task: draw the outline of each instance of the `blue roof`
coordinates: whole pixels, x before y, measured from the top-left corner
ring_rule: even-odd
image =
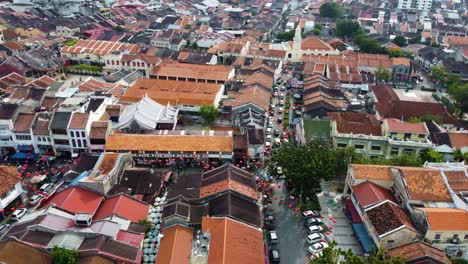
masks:
[[[358,237],[360,243],[364,249],[365,252],[368,253],[372,250],[372,248],[376,249],[376,247],[373,242],[369,235],[365,226],[361,223],[358,224],[352,224],[352,226]]]

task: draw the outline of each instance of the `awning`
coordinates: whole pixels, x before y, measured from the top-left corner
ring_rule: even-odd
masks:
[[[372,249],[372,248],[376,249],[376,248],[365,227],[362,223],[360,224],[352,224],[352,226],[354,230],[357,235],[359,241],[363,248],[366,253],[369,253]]]
[[[352,198],[346,198],[344,201],[346,208],[350,215],[353,223],[361,223],[362,221],[362,220],[353,203],[351,199]]]
[[[16,149],[18,150],[16,151],[23,152],[28,152],[33,151],[33,146],[31,145],[18,145]]]
[[[17,152],[9,158],[14,159],[27,159],[29,156],[29,159],[33,160],[36,159],[37,155],[33,153],[30,154],[22,152]]]

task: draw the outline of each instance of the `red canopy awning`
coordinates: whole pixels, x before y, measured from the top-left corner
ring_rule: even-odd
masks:
[[[351,199],[349,197],[344,200],[344,205],[345,203],[346,208],[350,215],[353,223],[361,223],[362,221],[362,220],[353,203]]]

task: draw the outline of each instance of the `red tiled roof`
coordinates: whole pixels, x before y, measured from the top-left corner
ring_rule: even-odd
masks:
[[[88,121],[89,115],[89,113],[82,113],[74,112],[69,125],[69,129],[85,129]]]
[[[383,120],[387,123],[389,131],[393,132],[410,133],[425,134],[429,134],[429,132],[425,124],[426,123],[413,123],[405,122],[395,118],[388,118]]]
[[[148,214],[149,209],[149,205],[145,203],[129,197],[125,195],[121,194],[106,199],[101,205],[95,215],[93,219],[97,220],[105,218],[115,214],[122,218],[127,219],[133,222],[138,222],[143,219],[146,219]]]
[[[161,240],[161,242],[158,255],[157,254],[156,264],[190,264],[190,259],[192,246],[193,234],[194,234],[193,229],[184,226],[176,225],[163,230],[163,234],[164,236]]]
[[[396,203],[396,201],[390,191],[370,181],[366,181],[352,187],[354,194],[358,201],[360,205],[364,208],[382,201],[388,200],[392,201]]]
[[[337,123],[337,132],[340,133],[373,135],[374,136],[381,136],[381,127],[379,122],[375,116],[366,113],[346,112],[330,112],[326,114]]]
[[[2,195],[13,188],[15,184],[21,181],[21,177],[16,167],[14,166],[10,166],[0,165],[0,195]]]
[[[392,202],[388,201],[380,205],[372,208],[366,211],[367,216],[374,227],[378,235],[382,235],[395,230],[403,225],[417,232],[409,217],[405,210],[400,207]]]
[[[23,113],[19,114],[16,121],[14,125],[14,128],[15,132],[27,132],[29,133],[31,127],[35,116],[35,114],[26,113]]]
[[[117,234],[116,240],[132,245],[133,245],[140,248],[145,237],[145,234],[140,234],[127,231],[123,230],[120,230]]]
[[[426,215],[430,231],[431,230],[438,231],[446,231],[450,230],[459,231],[464,231],[468,230],[468,212],[460,209],[450,208],[420,208]]]
[[[452,147],[457,148],[468,147],[468,133],[464,133],[460,132],[461,133],[449,133],[449,136],[451,144]]]
[[[74,213],[84,213],[95,214],[97,210],[103,199],[101,195],[78,186],[73,186],[57,193],[48,201],[47,205],[54,204],[58,207],[69,212]]]
[[[416,241],[418,242],[413,242],[404,245],[389,249],[388,254],[395,257],[397,256],[401,257],[405,259],[406,263],[432,263],[425,259],[429,258],[435,260],[439,263],[444,264],[450,264],[452,263],[443,251],[430,245],[423,242]]]

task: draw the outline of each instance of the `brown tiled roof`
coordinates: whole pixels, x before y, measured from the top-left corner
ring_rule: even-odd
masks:
[[[403,65],[409,67],[410,67],[410,59],[406,58],[392,58],[392,61],[393,65]]]
[[[360,205],[364,208],[371,205],[387,200],[391,201],[396,202],[395,198],[393,196],[390,191],[372,182],[366,181],[352,187],[353,192],[357,199]]]
[[[182,136],[174,135],[152,135],[130,134],[112,134],[107,137],[106,142],[105,149],[109,151],[177,151],[192,152],[196,151],[231,152],[233,151],[232,136],[208,136],[186,135]]]
[[[425,124],[426,123],[411,123],[399,120],[395,118],[387,118],[383,120],[385,121],[383,122],[387,122],[389,130],[389,131],[394,132],[408,133],[429,134],[429,132]]]
[[[59,98],[56,98],[46,97],[43,102],[41,107],[43,107],[47,109],[47,110],[51,110],[57,103],[59,100]]]
[[[21,178],[17,168],[13,166],[0,165],[0,195],[4,194],[15,186],[15,184],[22,180],[21,179]]]
[[[337,123],[337,132],[340,133],[373,135],[374,136],[381,136],[381,127],[379,122],[376,117],[370,114],[365,113],[347,112],[330,112],[326,114]]]
[[[156,264],[189,264],[191,255],[192,246],[192,242],[194,235],[193,229],[183,226],[177,225],[164,229],[162,233],[164,236],[161,240],[159,249],[156,261]]]
[[[210,249],[208,255],[208,263],[227,264],[235,264],[239,263],[248,264],[259,264],[264,263],[264,256],[263,235],[261,230],[228,218],[217,218],[203,217],[202,222],[202,232],[210,232]]]
[[[169,102],[173,105],[182,104],[199,106],[205,104],[213,104],[217,94],[220,90],[221,84],[197,82],[190,82],[171,80],[164,80],[140,78],[135,84],[128,88],[121,99],[130,98],[140,99],[146,95],[158,103],[165,105]]]
[[[118,51],[129,54],[135,54],[139,52],[141,48],[139,45],[133,44],[122,43],[109,41],[93,40],[80,40],[73,46],[64,46],[61,50],[61,54],[80,54],[84,53],[93,54],[97,56],[102,56],[110,54]]]
[[[467,174],[465,170],[461,171],[444,171],[444,173],[447,179],[449,185],[451,189],[455,192],[464,192],[468,191],[468,178]]]
[[[431,230],[447,231],[449,230],[460,231],[464,231],[468,230],[468,212],[460,209],[450,208],[417,208],[423,211],[426,215],[430,231]]]
[[[404,101],[400,100],[391,86],[383,84],[372,86],[371,89],[375,95],[377,100],[376,104],[376,108],[380,115],[381,116],[387,118],[393,118],[407,120],[412,117],[421,117],[427,114],[438,115],[444,119],[444,123],[458,125],[459,123],[454,117],[447,113],[443,105],[439,103],[426,102]]]
[[[10,42],[6,42],[2,43],[2,45],[10,50],[15,51],[25,50],[27,48],[24,45],[17,41],[8,41]]]
[[[402,245],[388,250],[388,255],[396,257],[401,257],[408,263],[419,263],[419,261],[424,261],[424,259],[429,258],[438,262],[436,263],[450,264],[452,263],[443,251],[428,244],[420,241],[415,241],[417,242],[412,242],[408,244]],[[427,261],[423,263],[428,263]]]
[[[105,153],[103,158],[101,162],[96,170],[100,171],[102,175],[107,175],[115,166],[119,157],[119,154],[117,153]]]
[[[96,121],[91,124],[90,133],[89,137],[92,138],[106,138],[108,127],[108,122],[106,121]]]
[[[451,202],[452,199],[444,182],[441,174],[439,170],[423,168],[411,167],[399,167],[404,179],[411,200]]]
[[[162,63],[158,66],[154,67],[150,75],[155,75],[172,77],[187,78],[194,78],[211,80],[220,81],[227,81],[229,73],[233,70],[231,66],[217,65],[209,65],[193,64],[174,62],[170,62],[168,63]]]
[[[94,255],[90,256],[80,257],[79,260],[78,264],[113,264],[114,262],[109,258],[105,258],[101,256],[97,255]]]
[[[152,56],[140,53],[139,53],[135,55],[127,54],[122,55],[121,61],[125,63],[131,62],[138,59],[144,62],[152,65],[156,65],[160,63],[161,61],[161,59],[160,58],[156,56]]]
[[[262,87],[256,85],[250,86],[240,90],[239,92],[228,92],[228,96],[232,99],[223,101],[223,105],[226,106],[236,107],[250,103],[252,103],[267,111],[269,107],[270,99],[271,94]]]
[[[257,201],[258,197],[255,187],[255,181],[250,174],[230,164],[229,165],[225,165],[207,172],[202,175],[202,186],[200,190],[200,199],[218,193],[228,190],[232,190],[251,198]]]
[[[468,147],[468,133],[458,132],[460,133],[449,133],[449,136],[451,144],[452,147],[457,148]]]
[[[14,125],[14,128],[15,132],[27,132],[29,133],[31,127],[35,116],[35,114],[29,113],[22,113],[20,114],[19,114]]]
[[[464,36],[451,36],[449,37],[448,38],[448,42],[450,46],[468,46],[468,37]]]
[[[50,120],[46,119],[38,118],[33,128],[33,134],[36,135],[50,135],[49,126]]]
[[[351,166],[354,172],[356,179],[361,179],[380,180],[393,181],[393,178],[391,173],[390,166],[382,165],[370,165],[354,164],[349,165]]]
[[[46,252],[33,247],[25,243],[18,241],[14,239],[11,239],[0,242],[0,262],[4,263],[13,264],[24,264],[26,259],[29,263],[40,264],[49,264],[53,262],[52,256]]]
[[[334,51],[333,47],[329,44],[325,42],[321,39],[318,37],[308,37],[304,39],[303,39],[301,43],[301,49],[304,50],[321,50]]]
[[[374,227],[378,235],[382,235],[392,231],[404,225],[405,226],[411,229],[416,230],[409,217],[405,210],[400,207],[392,202],[386,202],[378,206],[372,208],[366,211],[368,218]]]
[[[76,113],[73,113],[69,126],[69,129],[85,129],[88,121],[89,115],[89,113],[80,113],[74,112]]]

